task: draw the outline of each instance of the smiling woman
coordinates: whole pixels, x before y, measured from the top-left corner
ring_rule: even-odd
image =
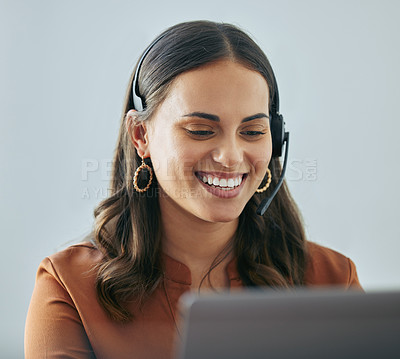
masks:
[[[170,86],[168,94],[148,123],[136,121],[136,112],[132,109],[128,113],[134,124],[132,138],[140,157],[150,158],[158,165],[154,170],[159,185],[161,197],[159,201],[161,213],[174,212],[174,218],[179,218],[180,222],[189,224],[193,221],[217,222],[228,233],[235,232],[240,214],[263,180],[271,158],[272,146],[268,117],[269,90],[265,78],[255,71],[250,70],[239,63],[224,59],[181,74]],[[176,237],[165,232],[166,240]]]
[[[360,288],[353,262],[345,256],[306,240],[300,215],[285,183],[280,188],[264,216],[259,216],[256,211],[261,201],[277,187],[281,170],[279,159],[283,142],[276,141],[275,123],[279,109],[277,89],[272,69],[265,55],[250,37],[235,26],[204,21],[196,21],[176,25],[166,30],[145,51],[132,76],[125,103],[113,166],[110,196],[96,208],[94,230],[86,241],[46,258],[40,265],[26,324],[25,350],[27,358],[59,357],[74,358],[171,358],[175,336],[179,336],[176,314],[177,303],[183,293],[192,290],[263,286],[278,288],[298,286],[330,285]]]

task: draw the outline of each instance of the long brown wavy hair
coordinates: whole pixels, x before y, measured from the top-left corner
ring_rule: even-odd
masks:
[[[139,193],[134,190],[132,180],[141,160],[132,143],[126,124],[126,113],[134,108],[132,96],[132,84],[135,68],[128,87],[122,115],[120,130],[113,162],[110,196],[99,204],[94,212],[95,218],[93,234],[94,243],[104,256],[97,267],[96,288],[99,301],[111,318],[120,322],[132,320],[133,316],[126,308],[127,302],[133,299],[142,304],[159,285],[163,275],[160,216],[158,183],[156,178],[147,192]],[[255,193],[249,201],[240,216],[236,235],[230,247],[237,259],[238,272],[245,286],[290,287],[296,285],[302,285],[306,263],[306,240],[300,213],[284,182],[264,217],[257,215],[256,210],[261,200],[276,186],[281,170],[279,158],[272,158],[269,167],[273,175],[270,189],[261,194]],[[184,72],[221,59],[230,59],[260,73],[266,80],[269,87],[270,105],[276,88],[271,66],[265,54],[251,38],[236,26],[208,21],[193,21],[175,25],[163,32],[163,38],[155,44],[146,56],[142,64],[138,81],[141,94],[146,100],[146,109],[138,114],[138,121],[150,121],[155,110],[165,98],[174,79]],[[147,178],[139,178],[145,183]]]

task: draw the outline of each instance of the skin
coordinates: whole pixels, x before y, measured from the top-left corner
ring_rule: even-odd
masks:
[[[219,252],[231,241],[237,229],[239,215],[260,184],[265,175],[272,152],[272,146],[268,115],[268,85],[262,75],[230,60],[221,60],[181,74],[174,81],[166,98],[149,121],[145,123],[135,122],[135,111],[129,111],[127,118],[132,140],[139,155],[145,158],[150,157],[160,186],[160,202],[163,230],[163,249],[165,253],[188,266],[192,275],[192,287],[197,288],[202,278]],[[227,179],[240,177],[244,179],[239,188],[232,191],[211,190],[199,178],[210,176]],[[211,272],[211,281],[214,287],[226,287],[228,283],[225,267],[232,257],[232,253]],[[206,280],[201,287],[207,286]]]

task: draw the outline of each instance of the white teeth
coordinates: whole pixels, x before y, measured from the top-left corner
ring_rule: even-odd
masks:
[[[202,177],[199,177],[203,182],[211,186],[212,185],[217,186],[222,189],[225,190],[230,190],[238,186],[242,183],[242,176],[239,176],[235,178],[227,178],[229,179],[215,177],[211,175],[202,175]]]

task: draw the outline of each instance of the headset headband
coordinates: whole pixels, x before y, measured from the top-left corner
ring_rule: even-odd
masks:
[[[137,65],[133,81],[132,88],[132,94],[133,98],[134,106],[137,111],[142,111],[146,108],[146,104],[145,99],[141,96],[139,86],[139,80],[138,80],[141,67],[144,60],[147,55],[154,46],[162,39],[167,35],[167,33],[163,33],[152,42],[146,49],[143,53]],[[271,111],[270,111],[273,115],[278,114],[279,116],[279,93],[276,78],[271,67],[271,73],[274,81],[275,87],[271,105]]]

